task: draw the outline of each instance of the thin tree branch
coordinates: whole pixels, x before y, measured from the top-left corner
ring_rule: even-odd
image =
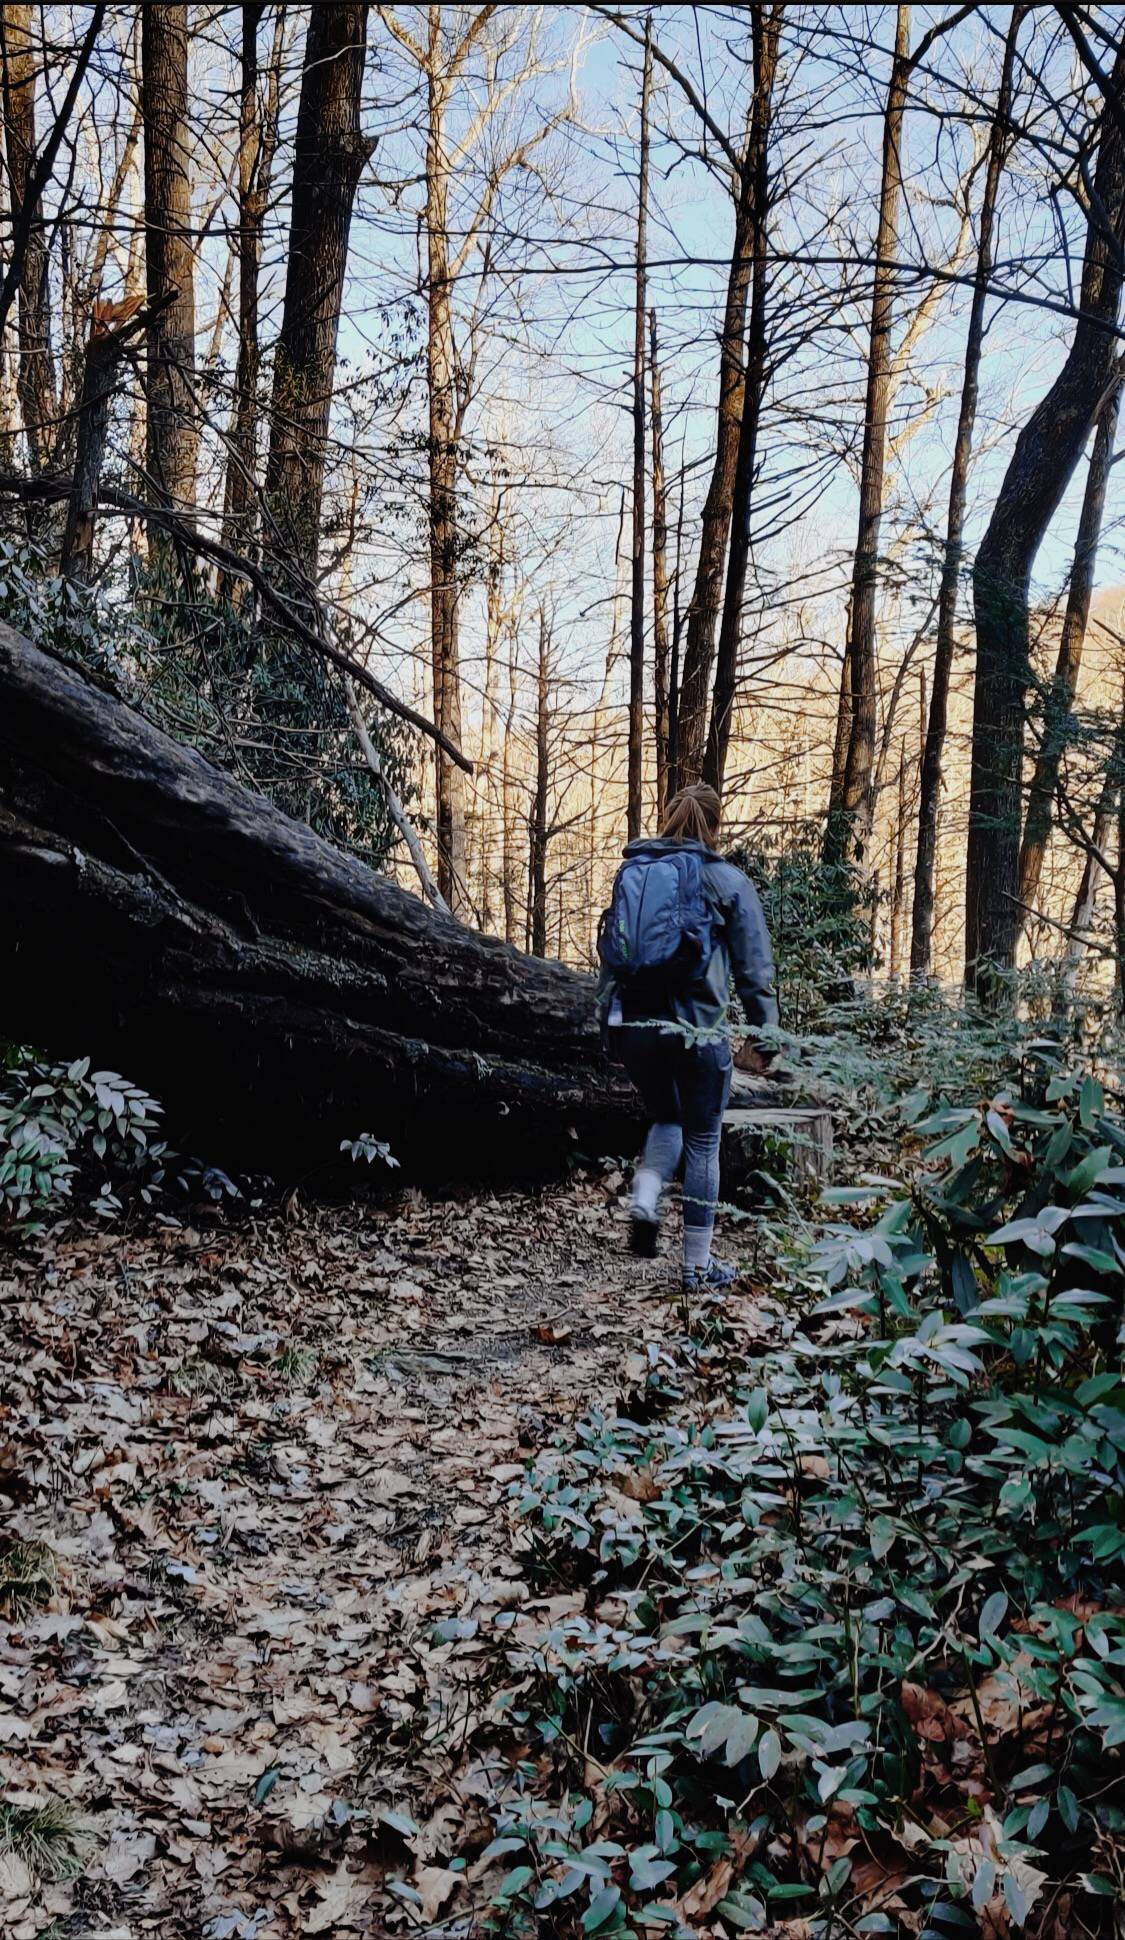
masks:
[[[152,504],[112,487],[102,487],[99,497],[101,508],[115,511],[126,517],[158,523],[190,551],[213,562],[231,575],[248,581],[265,605],[307,646],[367,690],[380,705],[435,742],[465,773],[473,774],[473,764],[437,726],[391,692],[384,684],[310,625],[261,568],[227,546],[192,527],[171,508]],[[30,480],[15,472],[0,474],[0,493],[21,500],[55,501],[69,498],[72,482],[68,474]]]

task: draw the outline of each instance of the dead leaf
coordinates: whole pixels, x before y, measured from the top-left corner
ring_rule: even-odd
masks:
[[[340,1926],[357,1926],[371,1897],[371,1887],[355,1879],[349,1872],[346,1861],[341,1861],[330,1878],[317,1883],[316,1904],[303,1914],[303,1932],[309,1934],[333,1932]]]
[[[464,1883],[464,1874],[435,1866],[427,1866],[416,1870],[412,1883],[420,1897],[420,1911],[425,1922],[433,1923],[452,1898],[454,1894]]]

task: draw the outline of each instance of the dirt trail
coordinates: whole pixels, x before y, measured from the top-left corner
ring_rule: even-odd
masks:
[[[450,1860],[485,1841],[498,1773],[486,1747],[479,1638],[499,1612],[528,1603],[506,1497],[529,1455],[592,1403],[611,1403],[640,1371],[639,1349],[668,1326],[674,1265],[632,1261],[624,1251],[617,1175],[556,1191],[433,1202],[408,1193],[392,1211],[349,1208],[132,1236],[71,1230],[0,1266],[0,1517],[15,1536],[48,1542],[59,1563],[50,1600],[0,1623],[0,1754],[6,1802],[66,1801],[83,1817],[91,1842],[80,1877],[38,1886],[20,1860],[0,1853],[0,1931],[22,1940],[43,1934],[263,1940],[300,1933],[470,1932],[474,1881]]]

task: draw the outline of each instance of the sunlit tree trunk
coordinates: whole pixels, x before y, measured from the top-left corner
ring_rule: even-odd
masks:
[[[906,751],[904,742],[900,748],[900,761],[898,779],[897,814],[894,833],[894,870],[891,897],[889,976],[892,981],[897,980],[901,972],[903,952],[902,947],[906,901],[905,888],[906,874],[905,870],[906,838],[909,815],[906,784]]]
[[[18,283],[18,353],[16,387],[30,467],[35,473],[48,466],[58,434],[58,387],[51,338],[48,257],[40,199],[27,206],[34,194],[33,173],[37,159],[36,90],[43,63],[42,46],[32,35],[43,31],[44,9],[25,4],[6,4],[0,9],[7,186],[13,229],[24,213],[31,219]]]
[[[630,840],[640,835],[643,817],[645,611],[645,483],[646,465],[645,434],[645,327],[647,259],[647,214],[649,174],[649,104],[652,78],[651,13],[646,16],[641,95],[635,281],[633,395],[633,479],[627,811],[627,829]]]
[[[195,357],[194,250],[192,238],[191,139],[188,116],[188,10],[184,6],[149,0],[142,11],[141,59],[144,160],[146,276],[151,319],[148,330],[146,467],[156,500],[190,513],[195,504],[198,436],[194,391]],[[150,547],[156,557],[166,550],[167,542],[155,528]]]
[[[550,700],[549,635],[545,613],[541,608],[539,617],[538,650],[536,676],[536,758],[535,781],[530,828],[531,867],[530,872],[530,947],[533,954],[540,956],[546,955],[547,937],[547,909],[546,870],[549,835],[548,822]]]
[[[879,538],[883,510],[888,401],[891,383],[894,276],[890,266],[895,253],[902,186],[902,130],[909,75],[909,6],[899,5],[896,12],[896,38],[884,120],[882,168],[873,285],[859,500],[859,520],[852,581],[849,641],[849,726],[841,804],[829,824],[825,843],[830,856],[846,855],[861,862],[868,858],[874,802],[873,779],[877,729],[877,601]]]
[[[667,491],[664,466],[662,393],[658,353],[656,311],[650,312],[650,355],[653,509],[652,538],[655,743],[657,807],[658,818],[663,812],[667,797],[670,736],[670,691],[667,534]]]
[[[1087,853],[1068,928],[1068,935],[1063,964],[1060,996],[1062,1007],[1065,1011],[1073,1002],[1082,961],[1097,910],[1098,892],[1105,872],[1097,854],[1104,854],[1116,821],[1117,797],[1121,784],[1121,747],[1119,739],[1115,762],[1107,769],[1097,807],[1092,835],[1092,851]]]
[[[284,30],[284,8],[277,10],[264,114],[258,103],[258,36],[266,0],[254,0],[241,8],[241,72],[238,167],[238,343],[234,404],[228,442],[224,503],[226,544],[248,556],[255,553],[258,516],[259,389],[261,368],[259,325],[259,282],[264,226],[278,133],[279,82]],[[242,582],[233,581],[227,590],[236,603],[242,596]]]
[[[426,156],[427,354],[431,638],[435,720],[458,745],[461,732],[459,629],[457,479],[458,475],[456,368],[448,228],[449,160],[445,128],[449,91],[441,60],[441,7],[428,8],[429,34],[427,80],[428,107]],[[438,876],[443,895],[456,914],[467,915],[465,793],[461,772],[438,752],[435,757]]]

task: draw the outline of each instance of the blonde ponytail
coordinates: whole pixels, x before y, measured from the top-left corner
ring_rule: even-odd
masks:
[[[718,793],[706,783],[697,782],[680,789],[668,804],[660,830],[661,837],[679,841],[694,839],[709,847],[713,845],[717,837],[721,821],[721,802]]]

